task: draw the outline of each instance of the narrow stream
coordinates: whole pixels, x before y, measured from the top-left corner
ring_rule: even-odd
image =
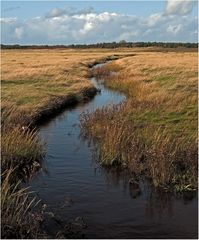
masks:
[[[31,184],[31,190],[35,191],[37,195],[47,206],[47,211],[52,211],[64,224],[78,217],[83,218],[87,226],[83,231],[85,238],[197,238],[198,225],[197,220],[198,207],[197,204],[197,197],[190,198],[189,195],[177,198],[167,193],[160,193],[151,188],[144,181],[141,185],[141,191],[139,195],[129,184],[129,175],[116,169],[108,170],[97,166],[93,159],[93,152],[92,146],[89,146],[88,142],[80,137],[79,116],[82,112],[87,110],[92,111],[100,107],[110,104],[116,104],[125,99],[124,95],[120,93],[106,88],[94,79],[90,79],[96,87],[101,89],[101,93],[96,95],[94,99],[87,103],[81,104],[74,108],[68,109],[57,117],[40,127],[40,136],[46,143],[46,154],[44,163],[47,171],[41,171],[36,175]],[[55,222],[49,221],[47,228],[53,238],[57,230],[59,230],[59,224]]]

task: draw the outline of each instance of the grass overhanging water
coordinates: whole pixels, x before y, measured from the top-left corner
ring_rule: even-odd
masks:
[[[197,155],[198,151],[197,140],[197,65],[196,56],[192,53],[151,53],[146,56],[141,54],[112,62],[91,70],[90,75],[102,81],[108,87],[126,93],[128,97],[128,100],[116,106],[114,105],[102,108],[92,113],[86,113],[81,116],[81,124],[83,129],[83,133],[96,143],[99,148],[98,158],[102,165],[106,166],[119,165],[123,167],[128,167],[132,172],[138,176],[144,175],[151,180],[154,186],[162,188],[166,190],[173,190],[179,192],[196,190],[197,186]]]
[[[24,186],[24,181],[27,181],[41,166],[41,159],[43,158],[44,152],[43,145],[38,138],[36,130],[31,130],[26,127],[11,124],[10,119],[16,110],[16,107],[11,107],[10,110],[6,109],[2,110],[1,118],[2,122],[1,131],[1,211],[2,209],[1,218],[1,238],[35,238],[44,236],[40,228],[40,221],[42,218],[39,213],[34,212],[34,208],[37,204],[37,200],[30,192],[28,188]]]

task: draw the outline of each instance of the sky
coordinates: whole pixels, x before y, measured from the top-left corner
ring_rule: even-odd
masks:
[[[153,1],[149,0],[141,1],[51,1],[15,1],[6,0],[1,2],[1,42],[4,44],[47,44],[51,45],[56,44],[87,44],[101,42],[109,42],[125,40],[133,42],[140,41],[183,42],[198,42],[198,10],[197,1],[187,0],[165,0]]]

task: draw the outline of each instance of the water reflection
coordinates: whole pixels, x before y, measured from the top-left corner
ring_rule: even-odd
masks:
[[[149,217],[153,217],[157,216],[160,220],[161,216],[164,216],[164,218],[167,214],[170,218],[173,214],[173,203],[171,194],[163,192],[164,191],[156,191],[153,189],[152,189],[147,196],[146,207],[146,216]]]
[[[127,194],[131,197],[133,202],[135,199],[142,198],[145,203],[145,213],[146,217],[152,218],[157,217],[159,220],[163,215],[163,217],[167,216],[171,218],[175,212],[174,210],[176,202],[179,200],[185,204],[189,204],[192,200],[196,198],[197,192],[186,192],[178,194],[164,191],[160,189],[157,189],[151,186],[150,182],[145,179],[144,177],[139,179],[139,185],[131,183],[132,175],[127,169],[121,171],[121,167],[110,167],[112,168],[104,167],[100,167],[98,166],[103,173],[106,183],[109,185],[117,187],[122,187],[123,193]]]

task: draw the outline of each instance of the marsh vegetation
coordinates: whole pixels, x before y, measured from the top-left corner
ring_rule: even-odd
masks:
[[[197,53],[160,53],[140,53],[133,56],[115,61],[102,66],[91,71],[90,75],[103,80],[104,86],[126,93],[128,97],[128,100],[116,106],[107,106],[92,113],[83,114],[81,119],[82,127],[87,135],[97,143],[99,147],[99,161],[106,166],[119,165],[130,168],[133,173],[138,177],[144,175],[148,177],[156,187],[161,187],[167,190],[172,188],[176,191],[189,191],[197,189],[197,78]]]
[[[1,84],[2,88],[1,121],[1,173],[2,187],[1,192],[2,200],[1,204],[2,212],[2,238],[31,238],[44,237],[44,232],[40,229],[43,216],[41,215],[42,210],[35,212],[34,207],[38,200],[33,197],[28,188],[24,187],[24,183],[30,180],[36,171],[40,169],[42,165],[42,160],[45,153],[45,147],[43,142],[39,139],[36,128],[40,122],[47,119],[68,106],[71,106],[80,102],[87,101],[96,94],[96,89],[90,82],[87,77],[87,70],[90,62],[110,56],[110,51],[105,50],[101,52],[91,51],[77,51],[69,50],[65,51],[61,50],[53,50],[49,51],[45,49],[43,50],[16,50],[2,51],[2,75]]]
[[[106,166],[118,165],[124,168],[128,168],[137,176],[144,175],[157,187],[161,187],[167,190],[172,188],[176,191],[196,191],[197,185],[197,52],[157,52],[153,49],[125,49],[112,50],[103,49],[76,50],[72,49],[12,50],[2,50],[2,133],[1,137],[2,151],[2,188],[1,192],[2,200],[1,204],[2,210],[2,237],[25,238],[46,237],[40,229],[41,215],[32,211],[37,201],[23,184],[42,166],[42,159],[45,153],[45,146],[38,137],[35,126],[43,119],[48,118],[65,107],[80,102],[86,101],[96,94],[96,89],[88,79],[93,76],[102,80],[106,87],[120,91],[126,94],[127,100],[118,105],[110,105],[91,113],[85,113],[81,115],[81,125],[83,133],[97,145],[99,153],[99,162]],[[94,64],[112,59],[116,60],[100,67],[91,69]]]
[[[14,106],[9,109],[2,109],[1,120],[2,125],[1,126],[1,208],[2,212],[1,217],[1,222],[2,238],[29,238],[42,237],[43,235],[40,226],[39,218],[41,219],[40,213],[33,212],[38,200],[30,193],[28,187],[24,186],[25,181],[28,181],[37,170],[41,167],[41,163],[44,153],[43,145],[39,139],[36,130],[31,130],[27,128],[23,127],[18,124],[14,125],[11,119],[15,120],[19,123],[21,119],[13,119],[14,114],[17,110]]]

